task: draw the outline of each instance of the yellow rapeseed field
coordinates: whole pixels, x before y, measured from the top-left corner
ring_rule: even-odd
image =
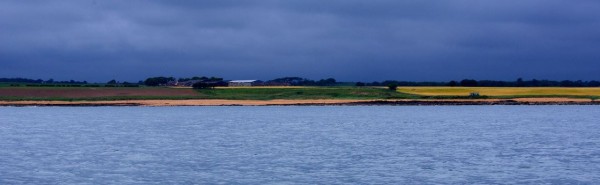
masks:
[[[473,92],[477,92],[483,96],[550,96],[554,95],[573,96],[600,96],[600,88],[574,88],[552,87],[399,87],[398,92],[429,96],[467,96]]]

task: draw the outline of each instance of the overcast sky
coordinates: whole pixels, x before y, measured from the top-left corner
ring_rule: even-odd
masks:
[[[411,0],[216,0],[212,1],[190,0],[139,1],[135,0],[1,0],[0,5],[0,77],[20,77],[65,80],[107,81],[111,79],[134,81],[157,75],[180,77],[201,75],[224,77],[228,79],[269,79],[286,76],[299,76],[314,79],[333,77],[343,81],[406,80],[428,81],[457,80],[467,78],[501,80],[513,80],[519,77],[543,79],[600,80],[600,1],[596,0]]]

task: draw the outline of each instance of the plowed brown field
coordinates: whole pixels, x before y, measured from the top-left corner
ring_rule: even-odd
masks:
[[[46,88],[42,87],[38,88],[12,88],[9,87],[5,88],[0,88],[0,96],[13,97],[25,97],[48,98],[58,97],[63,98],[82,98],[105,97],[128,96],[194,96],[199,95],[192,89],[182,89],[160,88]]]

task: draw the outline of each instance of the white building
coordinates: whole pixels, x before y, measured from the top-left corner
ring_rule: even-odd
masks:
[[[228,83],[228,86],[233,87],[240,87],[249,86],[253,86],[257,80],[233,80]]]

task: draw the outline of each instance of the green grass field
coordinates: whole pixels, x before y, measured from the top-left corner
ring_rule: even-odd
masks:
[[[419,97],[403,93],[391,91],[381,88],[366,88],[344,87],[312,87],[290,88],[282,87],[280,88],[219,88],[211,90],[197,90],[201,98],[212,99],[225,99],[242,100],[246,99],[251,100],[261,100],[284,99],[396,99],[417,98]]]

